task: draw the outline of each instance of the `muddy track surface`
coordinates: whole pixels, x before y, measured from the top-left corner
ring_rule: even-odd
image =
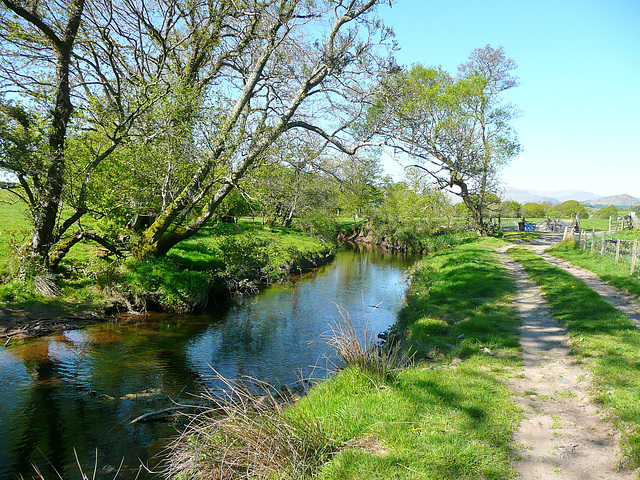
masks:
[[[525,416],[516,437],[519,449],[519,458],[513,465],[522,480],[556,479],[563,480],[607,479],[616,480],[638,478],[638,472],[624,469],[622,465],[622,456],[618,446],[619,436],[606,421],[607,412],[603,411],[601,405],[593,403],[589,397],[592,387],[590,374],[569,355],[569,340],[564,329],[551,316],[540,289],[528,276],[522,266],[508,257],[505,252],[510,247],[502,247],[498,252],[500,260],[514,278],[519,293],[514,301],[522,318],[521,343],[523,351],[524,375],[512,378],[510,382]],[[541,241],[540,248],[548,247]]]

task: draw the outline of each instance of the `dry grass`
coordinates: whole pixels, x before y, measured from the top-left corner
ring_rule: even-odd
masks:
[[[313,419],[286,408],[292,401],[290,397],[283,397],[274,393],[274,389],[268,385],[255,381],[233,381],[217,376],[225,384],[222,395],[207,394],[206,399],[213,405],[190,417],[187,428],[171,445],[163,473],[166,478],[186,480],[192,478],[218,480],[227,479],[308,478],[340,447],[326,435],[321,425]]]
[[[279,395],[272,386],[253,380],[238,381],[226,379],[216,373],[217,378],[223,385],[220,393],[210,392],[205,398],[211,406],[196,414],[187,414],[188,424],[182,434],[170,445],[163,471],[165,478],[185,480],[189,479],[216,480],[234,479],[311,478],[318,469],[343,447],[343,443],[331,437],[311,409],[289,409],[295,397]],[[409,361],[396,342],[381,347],[375,343],[373,335],[366,334],[363,342],[344,309],[339,308],[343,320],[332,327],[325,342],[333,348],[341,361],[347,365],[357,365],[362,372],[376,380],[386,380]]]
[[[385,381],[392,379],[396,372],[410,364],[412,359],[402,348],[398,339],[391,339],[381,346],[376,340],[375,333],[366,328],[364,334],[359,334],[350,319],[348,312],[338,306],[341,320],[334,324],[326,335],[325,343],[333,349],[344,366],[357,366],[363,372],[379,380]]]
[[[77,452],[74,447],[74,454],[79,472],[82,480],[95,480],[96,478],[98,467],[98,452],[96,449],[96,456],[91,477],[90,477],[85,473],[78,457]],[[35,472],[36,476],[32,477],[33,480],[45,480],[47,478],[35,464],[32,464],[33,468]],[[49,462],[50,465],[55,474],[55,478],[59,480],[64,480],[64,477],[57,471],[53,465]],[[124,457],[119,466],[112,479],[116,480],[122,468],[124,461]],[[141,472],[140,468],[135,478],[136,480]],[[20,480],[25,480],[24,476],[20,475]]]

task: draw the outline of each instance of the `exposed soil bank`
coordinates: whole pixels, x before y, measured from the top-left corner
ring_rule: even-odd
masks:
[[[56,309],[45,307],[40,307],[33,309],[15,308],[10,307],[0,310],[0,341],[2,346],[8,346],[13,339],[45,336],[59,331],[79,329],[89,325],[110,320],[107,316],[88,311],[84,314],[70,315],[62,313]]]

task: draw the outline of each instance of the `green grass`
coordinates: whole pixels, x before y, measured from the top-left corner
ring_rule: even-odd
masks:
[[[374,378],[357,367],[351,367],[313,389],[307,397],[293,407],[294,411],[307,415],[310,422],[317,422],[327,437],[337,441],[341,447],[331,460],[321,467],[317,477],[325,479],[368,479],[372,478],[431,479],[511,478],[513,434],[519,424],[519,413],[499,376],[521,364],[517,327],[518,315],[508,301],[516,288],[507,273],[500,265],[492,248],[473,242],[425,258],[414,267],[407,304],[399,328],[407,333],[407,347],[416,354],[416,364],[386,381]]]
[[[597,231],[604,231],[608,230],[609,224],[609,218],[601,218],[591,217],[587,219],[580,219],[580,228],[590,231],[594,229]]]
[[[613,235],[615,238],[619,238],[623,240],[629,240],[640,239],[640,229],[636,229],[632,230],[626,230],[620,231]]]
[[[292,229],[263,227],[258,220],[247,218],[236,224],[212,223],[192,238],[179,244],[164,258],[154,258],[138,263],[130,259],[122,260],[99,258],[97,245],[82,242],[76,245],[64,259],[56,276],[56,282],[60,289],[58,298],[47,298],[35,292],[28,264],[18,262],[17,249],[29,238],[30,226],[24,203],[14,201],[7,191],[0,190],[0,302],[29,310],[41,308],[60,313],[101,309],[106,305],[124,300],[149,299],[167,310],[186,311],[205,302],[204,292],[212,288],[222,293],[228,287],[242,291],[255,291],[259,285],[286,278],[295,267],[308,265],[308,261],[324,257],[332,252],[333,246],[316,238]]]
[[[625,289],[640,299],[640,279],[636,276],[631,276],[630,271],[629,264],[625,262],[616,264],[609,259],[600,257],[599,249],[592,255],[589,250],[585,251],[576,247],[574,242],[563,242],[546,251],[549,253],[580,267],[587,269],[595,273],[603,280],[619,288]],[[640,265],[638,265],[638,271],[640,271]],[[629,231],[634,233],[639,231]]]
[[[0,189],[0,276],[12,275],[12,259],[15,247],[23,243],[28,237],[30,230],[30,224],[27,217],[25,204],[21,202],[16,202],[12,195],[6,190]]]
[[[281,227],[267,227],[241,222],[237,224],[216,223],[204,228],[197,236],[179,244],[164,258],[154,258],[139,262],[128,261],[120,270],[121,274],[119,280],[127,291],[135,295],[144,296],[154,291],[155,299],[163,308],[178,311],[189,311],[207,290],[223,291],[227,288],[241,292],[255,292],[261,285],[287,278],[295,269],[307,265],[309,260],[323,258],[332,253],[334,246],[298,231]]]
[[[593,373],[596,399],[606,408],[611,408],[613,417],[624,436],[622,443],[623,451],[636,465],[640,463],[640,331],[632,325],[628,317],[618,311],[580,280],[543,260],[539,256],[521,248],[513,248],[507,252],[523,265],[529,275],[540,285],[551,308],[553,316],[566,325],[571,339],[571,354],[582,360]]]

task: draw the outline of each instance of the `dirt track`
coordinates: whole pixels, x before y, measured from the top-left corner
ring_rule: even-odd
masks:
[[[509,247],[498,249],[499,257],[516,282],[519,293],[515,301],[522,318],[521,343],[523,349],[524,377],[511,379],[511,384],[525,415],[516,438],[520,449],[520,459],[513,464],[523,480],[556,479],[576,480],[593,479],[638,479],[638,471],[622,469],[622,456],[618,447],[619,435],[605,422],[606,412],[601,411],[601,406],[592,402],[588,396],[592,388],[589,373],[569,356],[569,341],[563,328],[551,317],[539,287],[530,279],[520,264],[510,259],[505,252]],[[614,300],[627,311],[636,316],[640,308],[632,299],[600,281],[595,275],[544,254],[543,258],[562,267],[580,278],[588,277],[588,284],[606,298]],[[536,241],[528,247],[539,253],[559,239],[552,237]]]

